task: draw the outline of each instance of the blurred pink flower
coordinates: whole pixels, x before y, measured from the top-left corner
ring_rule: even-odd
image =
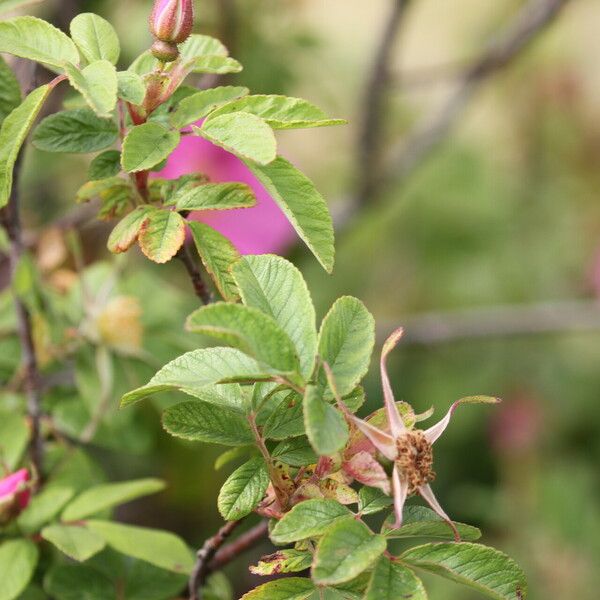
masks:
[[[511,401],[506,403],[501,411],[495,415],[491,427],[491,440],[497,452],[506,453],[520,454],[530,451],[537,443],[541,434],[543,417],[540,404],[534,397],[521,393]]]
[[[13,518],[29,504],[31,493],[27,484],[29,479],[29,473],[27,469],[22,469],[0,480],[0,522],[5,522]]]
[[[285,216],[268,193],[242,161],[232,154],[199,137],[193,136],[184,136],[178,148],[171,156],[166,167],[159,175],[168,179],[174,179],[186,174],[197,172],[205,173],[213,182],[238,182],[248,184],[253,190],[257,199],[257,204],[254,208],[223,211],[206,211],[193,213],[192,218],[208,224],[231,240],[241,254],[283,253],[296,241],[296,234]]]

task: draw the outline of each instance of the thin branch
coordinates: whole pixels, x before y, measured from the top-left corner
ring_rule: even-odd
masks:
[[[221,548],[216,554],[208,566],[209,573],[219,571],[243,553],[252,548],[265,539],[268,533],[268,521],[264,520],[243,534],[233,542]]]
[[[192,283],[196,296],[205,304],[210,304],[212,301],[212,295],[205,283],[197,264],[193,257],[187,244],[184,244],[176,256],[181,260],[184,265]]]
[[[27,412],[30,420],[31,436],[29,451],[32,465],[39,482],[43,477],[44,449],[41,427],[42,411],[42,382],[35,350],[32,317],[28,307],[22,299],[15,292],[14,297],[14,303],[17,320],[17,326],[22,355],[23,385],[27,398]],[[9,256],[10,281],[14,282],[25,248],[22,233],[18,190],[23,160],[23,150],[21,148],[13,169],[13,185],[8,204],[0,212],[0,221],[6,232],[10,243]],[[27,94],[35,85],[35,67],[30,67],[23,86]]]
[[[354,201],[357,208],[363,207],[375,194],[378,186],[378,167],[381,149],[380,145],[384,119],[384,104],[385,96],[391,80],[390,64],[392,53],[409,0],[393,0],[392,10],[385,27],[376,54],[373,66],[365,88],[362,113],[363,117],[359,135],[358,146],[356,172],[358,176],[356,197]]]
[[[197,554],[197,561],[189,581],[189,600],[202,600],[202,589],[208,576],[212,573],[220,570],[247,550],[253,547],[259,542],[264,539],[268,531],[268,522],[265,520],[249,530],[228,545],[223,545],[239,525],[241,520],[229,522],[221,528],[217,534],[207,540]]]
[[[217,552],[234,531],[240,525],[241,520],[227,522],[213,537],[206,540],[203,546],[197,553],[197,560],[189,581],[189,594],[190,600],[199,600],[202,596],[202,588],[209,574],[209,564]]]
[[[530,0],[519,12],[503,33],[493,40],[478,59],[459,78],[458,87],[438,112],[425,119],[423,123],[417,125],[415,129],[399,147],[393,149],[387,162],[385,180],[402,181],[426,160],[428,156],[446,136],[480,87],[488,78],[507,66],[543,31],[553,22],[570,0]]]
[[[453,342],[466,339],[481,339],[530,335],[574,333],[600,333],[600,301],[565,301],[561,302],[526,305],[510,305],[489,307],[448,312],[431,313],[406,319],[404,323],[405,333],[403,343],[421,345],[434,345]],[[381,325],[379,332],[383,338],[395,324],[390,321]]]

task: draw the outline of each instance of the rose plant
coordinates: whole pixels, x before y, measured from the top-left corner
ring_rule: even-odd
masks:
[[[112,26],[96,14],[84,13],[72,20],[69,36],[42,20],[28,15],[0,21],[0,51],[38,63],[55,76],[22,99],[16,79],[4,61],[0,65],[5,116],[0,133],[0,206],[15,209],[14,179],[22,146],[32,130],[32,145],[46,152],[96,153],[77,200],[99,202],[99,219],[117,221],[107,242],[111,252],[121,255],[137,244],[148,259],[158,264],[181,258],[203,305],[187,317],[186,330],[214,338],[220,346],[192,350],[168,362],[144,385],[123,394],[120,415],[132,414],[132,404],[168,391],[189,397],[163,410],[163,429],[177,438],[226,445],[219,466],[243,460],[223,485],[216,502],[226,524],[195,556],[184,540],[172,533],[123,524],[111,519],[112,507],[163,489],[158,479],[105,483],[81,479],[86,444],[97,439],[113,417],[108,400],[123,386],[117,371],[128,360],[144,358],[138,299],[112,292],[116,282],[107,274],[84,273],[64,318],[78,324],[61,356],[90,356],[100,385],[91,388],[91,410],[75,391],[71,402],[28,403],[28,420],[17,415],[2,444],[9,470],[21,468],[0,481],[0,600],[20,598],[138,598],[164,600],[180,596],[187,585],[190,597],[229,598],[231,593],[219,570],[219,549],[237,525],[254,512],[268,521],[268,536],[280,549],[249,568],[258,575],[293,574],[268,581],[242,596],[247,600],[427,598],[418,570],[428,571],[500,600],[526,599],[527,587],[523,571],[504,553],[478,543],[479,529],[452,521],[433,494],[433,447],[459,403],[497,403],[495,398],[475,396],[456,401],[441,422],[422,429],[419,423],[432,415],[417,415],[409,404],[395,401],[386,366],[387,357],[401,337],[401,329],[391,334],[380,355],[384,407],[364,418],[356,416],[366,398],[361,382],[368,370],[375,343],[374,318],[358,298],[339,297],[317,328],[315,309],[301,272],[287,260],[271,254],[242,255],[234,242],[207,223],[190,218],[190,213],[233,211],[240,227],[261,194],[272,200],[327,272],[334,266],[334,231],[327,205],[311,181],[277,152],[276,130],[343,124],[305,100],[276,95],[254,95],[240,85],[198,89],[189,84],[192,74],[229,75],[243,68],[217,39],[194,33],[192,0],[156,0],[149,20],[155,43],[125,70],[119,70],[120,43]],[[166,177],[165,165],[184,139],[194,138],[228,153],[251,179],[224,181],[201,171]],[[35,322],[37,294],[23,282],[52,279],[22,255],[14,270],[17,313],[25,327]],[[49,95],[64,81],[80,96],[66,109],[35,123]],[[6,212],[4,223],[15,248],[14,222]],[[412,495],[420,495],[429,507],[405,503]],[[135,424],[126,415],[122,431],[134,433]],[[32,477],[23,450],[30,443]],[[408,542],[398,554],[395,540]]]

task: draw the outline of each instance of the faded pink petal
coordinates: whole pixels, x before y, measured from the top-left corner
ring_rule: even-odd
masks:
[[[341,465],[344,472],[355,480],[365,485],[381,489],[385,493],[390,495],[391,489],[389,478],[385,471],[378,461],[370,454],[366,452],[360,452]]]
[[[430,428],[424,431],[424,435],[429,443],[432,444],[441,436],[447,427],[455,410],[462,404],[472,403],[470,404],[479,403],[494,404],[500,402],[500,399],[486,396],[473,396],[463,398],[453,403],[443,419]]]
[[[392,475],[392,482],[394,501],[394,509],[396,520],[394,526],[395,529],[399,529],[402,525],[403,519],[403,510],[408,494],[408,482],[404,479],[401,478],[397,465],[395,464]]]
[[[21,509],[25,508],[28,505],[30,497],[30,492],[26,485],[29,479],[29,473],[27,469],[22,469],[0,480],[0,501],[5,500],[12,496],[16,497],[17,500]]]
[[[206,174],[213,182],[240,182],[249,185],[253,190],[257,199],[257,205],[251,208],[222,211],[205,211],[192,213],[191,218],[206,223],[230,239],[241,254],[261,254],[270,253],[283,254],[294,244],[297,238],[294,230],[275,202],[242,161],[232,154],[199,137],[190,135],[183,137],[179,146],[169,159],[166,168],[158,175],[170,179],[174,179],[186,174],[198,172]]]
[[[436,513],[439,516],[446,521],[454,533],[455,541],[458,542],[461,540],[460,535],[456,527],[452,521],[442,508],[436,498],[430,485],[428,484],[419,487],[419,493]]]
[[[380,362],[381,377],[382,381],[384,396],[384,401],[392,435],[397,438],[403,433],[407,431],[402,418],[397,409],[387,370],[387,358],[389,354],[396,346],[403,334],[403,328],[398,328],[388,338],[384,344],[381,355]]]
[[[358,428],[383,455],[390,460],[395,460],[397,457],[397,449],[395,439],[390,435],[384,432],[363,420],[350,414],[349,417],[357,428]]]

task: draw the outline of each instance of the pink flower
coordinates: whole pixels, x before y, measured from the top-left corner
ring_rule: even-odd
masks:
[[[194,19],[193,0],[156,0],[150,18],[150,31],[159,41],[178,44],[184,42],[192,32]]]
[[[199,137],[193,136],[185,136],[177,149],[170,158],[166,167],[158,176],[174,179],[189,173],[200,172],[205,174],[214,182],[240,182],[249,185],[253,190],[257,199],[257,205],[253,208],[222,211],[206,211],[193,213],[191,217],[208,224],[231,240],[238,250],[243,254],[283,253],[296,241],[296,236],[292,226],[271,197],[242,161],[232,154]]]
[[[382,455],[393,463],[391,483],[396,521],[395,528],[401,528],[404,504],[410,495],[419,493],[437,514],[450,525],[457,541],[461,539],[454,524],[439,504],[430,485],[435,478],[433,467],[433,445],[446,429],[456,408],[462,403],[495,403],[500,401],[496,398],[480,396],[464,398],[454,403],[446,415],[440,422],[426,430],[408,428],[405,424],[396,404],[387,371],[386,361],[389,354],[399,341],[403,333],[403,329],[396,329],[384,344],[381,356],[380,365],[384,396],[384,401],[389,427],[389,432],[379,428],[365,420],[355,417],[338,398],[338,402],[347,419],[359,429]],[[373,473],[374,481],[368,485],[381,486],[381,472],[378,468]],[[356,455],[361,457],[366,461],[369,454],[365,452]],[[369,467],[365,464],[362,470]]]
[[[13,518],[27,506],[29,502],[31,493],[28,486],[29,474],[28,469],[22,469],[0,480],[0,523],[8,521]]]

